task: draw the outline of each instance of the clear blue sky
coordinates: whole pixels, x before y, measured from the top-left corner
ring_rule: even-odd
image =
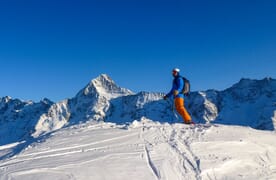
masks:
[[[44,97],[56,101],[72,97],[92,79],[103,73],[107,74],[119,85],[133,91],[166,92],[171,88],[171,69],[178,66],[183,74],[192,81],[192,91],[212,89],[224,90],[243,78],[261,79],[268,76],[276,79],[276,1],[270,0],[201,0],[172,0],[168,1],[160,0],[77,0],[73,1],[43,0],[0,0],[0,85],[0,97],[8,95],[14,98],[38,101]]]

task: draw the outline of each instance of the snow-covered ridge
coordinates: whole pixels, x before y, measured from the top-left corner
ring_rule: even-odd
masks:
[[[110,101],[119,97],[128,96],[134,94],[130,90],[117,86],[115,82],[111,78],[105,74],[103,74],[96,78],[92,80],[81,90],[77,94],[74,98],[65,100],[57,103],[52,106],[47,114],[43,114],[40,118],[35,128],[36,132],[32,135],[37,138],[39,135],[47,133],[61,128],[66,125],[70,125],[91,120],[100,121],[104,120],[108,111],[110,107]]]
[[[13,99],[7,96],[7,97],[0,98],[0,145],[1,145],[18,141],[28,138],[34,131],[34,128],[38,121],[38,120],[42,114],[46,113],[53,103],[49,99],[44,99],[40,102],[36,103],[32,101],[22,101],[18,99]]]
[[[276,100],[276,80],[270,78],[266,78],[261,80],[241,79],[238,83],[227,89],[223,91],[210,90],[202,92],[195,92],[186,100],[188,101],[187,105],[194,118],[200,121],[212,121],[216,123],[235,125],[250,126],[257,129],[267,130],[271,130],[275,129],[275,122]]]
[[[20,124],[16,122],[24,122],[22,128],[27,130],[14,138],[14,139],[31,134],[35,137],[57,130],[63,127],[89,121],[104,121],[120,123],[132,122],[134,120],[144,117],[161,122],[183,122],[177,117],[173,108],[172,101],[163,101],[163,93],[157,93],[141,92],[136,94],[129,90],[118,86],[108,75],[103,74],[89,82],[83,89],[79,91],[75,97],[55,103],[53,103],[48,100],[44,100],[39,103],[27,102],[23,102],[17,99],[13,101],[11,97],[0,98],[0,121],[6,129],[11,129]],[[192,114],[194,121],[203,123],[207,121],[216,123],[247,126],[259,129],[268,130],[273,130],[275,126],[276,112],[276,80],[270,78],[266,78],[262,80],[241,79],[238,83],[223,91],[212,90],[196,92],[192,92],[190,96],[185,99],[185,104],[189,112]],[[1,131],[3,135],[8,132],[14,132],[11,130]]]

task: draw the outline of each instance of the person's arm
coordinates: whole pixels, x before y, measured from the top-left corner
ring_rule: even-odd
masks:
[[[168,94],[166,94],[166,97],[171,97],[172,96],[174,91],[174,87],[172,87],[172,88]]]
[[[173,95],[174,95],[175,90],[179,89],[178,88],[178,82],[177,82],[179,78],[178,79],[174,79],[172,84],[172,88],[168,94],[165,96],[170,97]]]
[[[176,85],[173,80],[172,88],[169,93],[164,96],[164,99],[166,99],[172,96],[173,95],[176,88]]]

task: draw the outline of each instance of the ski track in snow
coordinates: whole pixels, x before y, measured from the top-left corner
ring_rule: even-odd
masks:
[[[194,139],[189,139],[192,137],[200,138],[203,132],[202,128],[195,127],[195,128],[189,126],[182,130],[176,129],[171,126],[167,126],[166,128],[162,127],[158,127],[152,128],[143,127],[141,133],[140,137],[144,139],[145,145],[145,155],[148,163],[148,167],[150,167],[153,173],[156,177],[156,179],[183,179],[183,177],[186,179],[200,179],[200,160],[194,154],[191,149],[189,145]],[[150,134],[154,134],[157,135],[151,138]],[[176,177],[171,177],[173,173]],[[151,133],[150,131],[155,131],[155,133]],[[168,156],[171,157],[168,161]]]
[[[267,177],[264,179],[274,179],[276,176],[276,166],[272,163],[276,161],[275,152],[276,148],[272,145],[265,148],[253,141],[248,142],[236,141],[222,137],[226,142],[220,140],[220,136],[226,136],[226,134],[216,134],[225,131],[234,131],[231,129],[222,129],[213,125],[199,125],[191,126],[180,124],[170,124],[148,123],[140,122],[127,127],[108,124],[80,126],[76,126],[63,129],[54,133],[42,142],[37,142],[32,144],[16,156],[0,161],[0,179],[2,180],[59,179],[63,180],[102,179],[133,179],[180,180],[187,179],[191,180],[212,179],[235,179],[251,179],[255,177]],[[257,154],[253,159],[248,162],[242,162],[236,154],[237,150],[245,145],[250,145],[250,152],[241,152],[245,157]],[[243,169],[247,167],[256,168],[257,172],[251,176],[249,171],[244,174],[238,173],[231,177],[228,173],[237,166]],[[226,154],[228,146],[233,148],[232,157]],[[0,151],[15,146],[15,144],[0,147]],[[212,137],[212,141],[206,141],[208,136]],[[217,154],[212,156],[212,151]],[[214,140],[215,136],[219,140]],[[250,134],[255,132],[248,131]],[[254,166],[250,167],[252,163]]]

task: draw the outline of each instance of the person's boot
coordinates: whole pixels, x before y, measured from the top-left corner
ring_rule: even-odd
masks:
[[[196,125],[195,124],[192,120],[188,122],[183,122],[186,124]]]

